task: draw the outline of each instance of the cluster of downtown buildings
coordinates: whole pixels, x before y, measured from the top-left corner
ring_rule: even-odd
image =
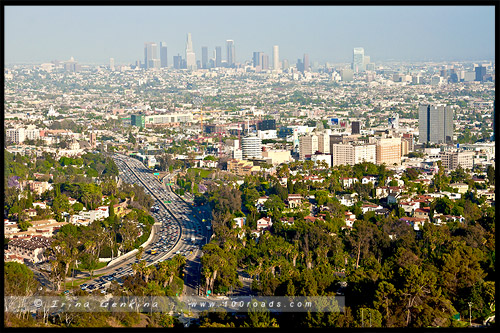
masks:
[[[208,51],[208,47],[204,46],[202,48],[202,54],[201,61],[196,59],[196,55],[193,48],[192,37],[190,32],[187,36],[184,58],[179,54],[173,56],[173,69],[184,69],[193,70],[199,68],[208,69],[206,68],[225,67],[235,67],[236,61],[235,45],[233,40],[226,40],[226,59],[222,61],[222,47],[218,46],[215,48],[214,57],[209,59]],[[166,42],[160,42],[159,53],[158,50],[158,44],[154,42],[146,42],[144,46],[144,62],[138,61],[136,62],[136,66],[145,69],[158,68],[165,68],[169,66],[168,57],[168,50]]]
[[[370,162],[401,171],[409,166],[436,171],[439,161],[448,171],[460,167],[469,170],[495,164],[495,144],[489,140],[457,144],[466,131],[478,138],[484,132],[494,138],[494,113],[495,63],[473,63],[374,64],[361,48],[354,48],[352,63],[319,67],[311,63],[307,54],[293,65],[279,58],[279,47],[274,45],[271,60],[262,52],[257,52],[244,64],[236,62],[234,41],[227,41],[224,60],[221,47],[216,47],[213,59],[208,57],[208,47],[202,47],[202,61],[196,60],[190,34],[187,36],[185,57],[176,56],[173,67],[168,65],[166,44],[145,43],[144,63],[133,65],[116,65],[112,60],[109,65],[95,66],[80,65],[73,58],[65,62],[56,61],[39,65],[11,66],[5,69],[5,147],[10,153],[40,156],[46,151],[58,158],[65,156],[78,156],[90,151],[106,151],[110,146],[142,158],[150,168],[158,166],[157,157],[180,142],[197,141],[197,145],[185,146],[186,151],[171,153],[174,159],[187,159],[188,153],[193,153],[199,167],[217,168],[219,162],[205,159],[208,155],[227,158],[227,171],[242,176],[263,171],[273,172],[280,163],[310,160],[318,165],[335,166]],[[49,237],[64,223],[85,224],[106,215],[106,206],[68,217],[68,222],[41,221],[23,234],[14,222],[4,222],[5,233]],[[34,179],[25,179],[21,186],[39,194],[50,189],[49,181],[40,181],[35,174]],[[47,245],[35,238],[22,248],[14,243],[26,255],[38,257],[34,250]],[[192,95],[212,101],[213,105],[182,99],[182,95]],[[63,121],[70,121],[84,130],[53,127]],[[421,152],[421,157],[409,157],[410,152]],[[356,179],[343,179],[345,186]],[[129,135],[133,136],[137,143],[130,143]]]
[[[474,164],[465,144],[457,148],[457,137],[468,126],[476,135],[485,128],[482,123],[494,125],[492,114],[495,102],[477,97],[494,88],[495,74],[494,64],[439,64],[375,65],[362,48],[353,48],[352,63],[320,67],[312,65],[307,54],[294,65],[280,59],[278,45],[273,46],[272,58],[259,51],[243,64],[236,62],[235,42],[226,40],[225,60],[222,56],[222,47],[216,47],[213,58],[208,58],[208,47],[202,47],[202,60],[196,60],[191,34],[187,34],[184,57],[174,55],[174,66],[169,66],[166,42],[144,44],[144,62],[133,65],[116,65],[112,60],[108,66],[80,66],[73,58],[66,62],[55,62],[5,71],[6,83],[37,73],[55,82],[64,77],[68,84],[86,86],[63,94],[56,87],[54,92],[32,93],[23,103],[6,88],[6,141],[19,145],[26,140],[41,140],[47,145],[54,145],[64,136],[70,138],[69,149],[59,150],[57,154],[77,154],[84,149],[94,149],[101,143],[99,137],[114,137],[120,145],[128,140],[123,134],[99,128],[107,121],[121,119],[124,126],[146,129],[146,133],[137,133],[138,142],[145,145],[143,155],[149,155],[148,151],[160,151],[177,140],[190,139],[208,143],[217,156],[228,156],[237,160],[267,161],[274,165],[296,159],[322,161],[329,165],[354,164],[364,161],[391,166],[400,165],[410,151],[425,151],[430,157],[440,159],[452,168],[459,162],[468,169]],[[81,133],[47,129],[55,119],[74,119],[82,124],[88,123],[92,130]],[[203,103],[172,101],[183,92],[203,98],[217,99],[220,104],[237,104],[238,108],[205,107]],[[152,142],[146,136],[156,137],[150,130],[166,127],[175,131],[174,138],[159,138]],[[320,106],[288,101],[294,95],[329,101]],[[472,90],[473,96],[455,96],[457,88]],[[39,100],[44,93],[59,96],[52,100]],[[411,117],[398,114],[398,110],[414,110]],[[482,115],[480,121],[466,119],[477,112]],[[281,140],[283,144],[263,144],[262,140]],[[431,102],[434,93],[449,97]],[[158,97],[149,96],[144,90],[159,91]],[[327,124],[326,128],[305,123],[313,119],[317,125]],[[64,105],[70,109],[62,113],[58,105]],[[110,89],[104,93],[93,85]],[[422,146],[435,143],[439,148]],[[467,104],[457,108],[456,101]],[[84,120],[87,115],[97,119]],[[10,149],[22,151],[22,146]],[[377,113],[370,112],[377,107]]]
[[[222,46],[216,46],[212,53],[212,57],[209,56],[209,49],[206,45],[201,47],[201,60],[196,60],[196,56],[193,45],[191,32],[187,34],[184,56],[177,54],[172,57],[173,62],[171,66],[175,69],[186,69],[191,70],[217,68],[234,68],[242,65],[236,62],[236,50],[234,40],[225,40],[224,58]],[[146,42],[144,45],[144,61],[137,60],[135,66],[139,68],[150,69],[156,69],[169,67],[167,43],[163,41],[159,43],[153,42]],[[271,69],[276,70],[290,67],[288,60],[280,60],[278,45],[273,45],[272,50],[272,59],[265,52],[259,51],[253,52],[251,63],[257,71],[263,71]],[[299,72],[310,71],[311,67],[308,53],[305,53],[302,59],[297,60],[296,67]],[[114,58],[110,58],[110,68],[115,68],[115,63]],[[369,63],[369,57],[365,57],[365,62],[368,58]],[[367,64],[369,69],[369,66],[374,64]]]

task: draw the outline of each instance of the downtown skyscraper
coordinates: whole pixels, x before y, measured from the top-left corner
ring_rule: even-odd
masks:
[[[216,46],[215,51],[215,67],[222,67],[222,47],[220,46]]]
[[[360,47],[357,47],[353,49],[353,57],[352,68],[354,72],[360,72],[365,70],[365,63],[364,48]]]
[[[144,48],[144,67],[145,69],[154,68],[159,68],[160,66],[160,60],[158,57],[158,47],[156,43],[152,42],[146,42]]]
[[[202,48],[202,56],[201,67],[204,69],[208,68],[208,47],[204,46]]]
[[[453,111],[452,107],[444,104],[439,104],[433,105],[429,104],[419,105],[419,143],[452,143],[453,139]]]
[[[193,49],[191,33],[187,33],[186,50],[186,68],[192,70],[196,69],[196,59],[195,54]]]
[[[165,42],[160,42],[160,64],[161,68],[164,68],[168,67],[168,61],[167,46]]]
[[[234,40],[226,40],[227,62],[227,67],[234,67],[235,65],[235,51]]]
[[[279,47],[278,45],[274,45],[273,48],[273,69],[275,70],[280,69],[279,60]]]

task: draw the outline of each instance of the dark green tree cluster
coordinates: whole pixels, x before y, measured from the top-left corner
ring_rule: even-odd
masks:
[[[214,236],[209,244],[205,246],[202,262],[205,289],[228,294],[240,285],[236,275],[243,270],[253,278],[252,290],[259,295],[320,295],[324,296],[345,295],[346,306],[343,312],[277,314],[267,313],[275,322],[263,318],[251,324],[254,328],[265,322],[265,326],[295,327],[437,327],[466,326],[469,322],[455,320],[457,313],[462,319],[468,318],[469,310],[468,302],[472,302],[472,320],[480,322],[492,315],[494,306],[495,254],[494,246],[495,210],[473,192],[468,192],[461,200],[452,201],[445,197],[435,199],[430,206],[437,214],[464,216],[464,222],[446,221],[439,225],[427,223],[418,231],[400,219],[400,210],[394,209],[388,216],[357,212],[357,219],[352,229],[343,229],[344,208],[330,195],[329,187],[339,186],[333,180],[340,176],[362,176],[371,174],[383,178],[392,175],[383,167],[366,163],[353,167],[341,167],[332,171],[333,176],[327,177],[322,189],[314,190],[316,202],[331,209],[324,211],[324,219],[317,219],[313,222],[307,221],[299,214],[292,215],[295,219],[291,226],[276,219],[282,210],[283,198],[300,183],[300,178],[285,188],[276,185],[278,179],[248,176],[240,187],[242,211],[246,214],[247,222],[244,232],[233,228],[233,221],[240,213],[226,202],[230,189],[223,191],[218,187],[211,187],[205,195],[214,201],[213,206],[217,211],[213,222]],[[263,215],[273,216],[273,225],[270,231],[265,232],[257,239],[250,233],[255,226],[251,224],[252,214],[258,217],[254,203],[262,195],[268,195]],[[230,314],[218,316],[206,314],[201,320],[202,326],[242,327],[250,322]],[[418,178],[418,171],[406,171],[404,177],[408,180]],[[460,170],[447,176],[442,168],[440,178],[462,177]],[[288,166],[277,170],[278,176],[290,176]],[[302,166],[290,164],[291,170]],[[227,191],[226,198],[218,199]]]

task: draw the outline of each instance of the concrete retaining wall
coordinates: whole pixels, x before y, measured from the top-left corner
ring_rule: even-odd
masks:
[[[125,259],[129,258],[133,255],[134,255],[138,252],[138,248],[128,252],[112,260],[110,259],[112,258],[100,258],[101,262],[101,259],[108,260],[109,260],[108,266],[114,265],[116,263]],[[154,235],[153,230],[153,226],[149,237],[143,244],[139,246],[143,248],[147,246],[152,242]]]

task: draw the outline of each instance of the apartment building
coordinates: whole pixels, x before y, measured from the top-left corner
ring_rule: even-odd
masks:
[[[227,165],[227,170],[239,176],[251,175],[254,172],[260,171],[260,166],[254,166],[252,162],[250,161],[231,159],[233,160],[228,160]]]
[[[376,143],[370,143],[366,144],[364,143],[352,143],[348,144],[332,144],[331,147],[332,161],[331,166],[344,165],[354,165],[359,163],[366,162],[376,163]]]
[[[306,156],[307,155],[311,155],[318,151],[318,136],[314,134],[310,134],[312,135],[307,135],[299,137],[299,159],[301,160],[305,160]]]
[[[440,156],[443,165],[445,169],[452,170],[456,169],[460,165],[463,169],[467,169],[471,170],[473,168],[473,164],[474,152],[472,151],[448,151],[444,152],[440,152],[439,156]]]
[[[28,239],[13,239],[9,241],[8,246],[8,251],[12,254],[20,257],[27,261],[34,263],[45,261],[44,253],[47,248],[51,245],[52,241],[50,238],[39,236]]]
[[[17,144],[24,142],[26,137],[24,128],[17,128],[13,129],[7,129],[5,133],[6,139],[8,141],[10,141]]]
[[[318,134],[318,151],[325,154],[329,154],[330,152],[330,134],[326,133],[320,133],[322,134]]]
[[[401,142],[401,138],[379,138],[376,143],[376,164],[380,164],[393,165],[395,164],[400,165],[401,163],[401,149],[402,145]]]

